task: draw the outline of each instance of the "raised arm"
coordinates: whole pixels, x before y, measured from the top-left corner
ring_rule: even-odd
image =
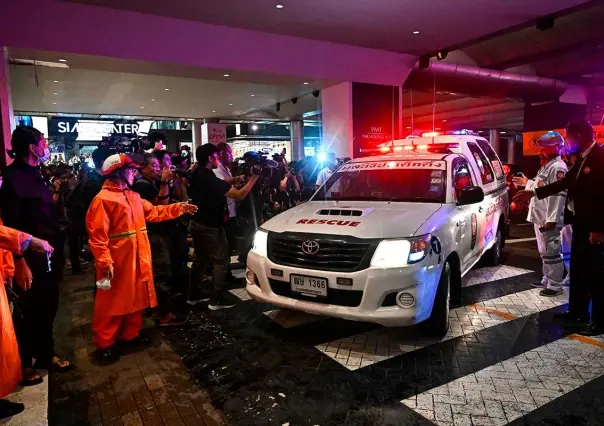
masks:
[[[177,218],[184,213],[188,213],[188,210],[194,206],[185,203],[177,203],[166,205],[161,205],[155,206],[145,200],[141,199],[146,222],[158,222]]]

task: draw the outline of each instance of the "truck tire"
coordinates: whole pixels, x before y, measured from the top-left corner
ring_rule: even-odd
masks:
[[[451,266],[447,260],[443,268],[436,293],[431,315],[426,324],[426,334],[432,337],[441,338],[447,333],[449,326],[450,298],[451,296]]]
[[[502,254],[504,242],[504,236],[503,231],[500,224],[498,228],[494,245],[484,254],[484,260],[487,266],[498,266],[501,262]]]

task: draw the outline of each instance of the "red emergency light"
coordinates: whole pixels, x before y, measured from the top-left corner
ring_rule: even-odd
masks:
[[[416,145],[412,144],[408,145],[385,145],[378,148],[360,150],[361,152],[372,153],[380,153],[385,154],[406,152],[413,151],[420,153],[422,152],[433,153],[451,153],[453,149],[459,149],[459,143],[438,143],[436,144],[424,144]]]

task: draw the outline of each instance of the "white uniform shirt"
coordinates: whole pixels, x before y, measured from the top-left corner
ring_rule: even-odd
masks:
[[[231,171],[221,163],[220,163],[218,168],[213,170],[213,171],[218,178],[222,180],[229,179],[233,178]],[[236,201],[232,199],[227,197],[227,206],[229,214],[229,218],[236,218]]]
[[[564,218],[563,218],[567,192],[563,191],[555,195],[540,200],[535,197],[531,198],[527,220],[528,221],[537,225],[542,226],[549,222],[555,223],[559,226],[564,226]],[[526,189],[529,190],[556,182],[564,177],[568,170],[566,164],[562,161],[560,157],[557,157],[550,161],[538,171],[536,178],[527,182]]]
[[[326,183],[328,179],[332,176],[334,172],[328,167],[324,167],[318,174],[316,184],[319,187]]]

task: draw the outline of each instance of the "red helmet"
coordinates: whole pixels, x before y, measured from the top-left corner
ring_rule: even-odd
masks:
[[[104,161],[101,169],[101,173],[103,176],[107,176],[113,173],[122,168],[127,168],[140,169],[140,167],[137,163],[133,161],[131,157],[123,153],[115,154],[110,156]]]

